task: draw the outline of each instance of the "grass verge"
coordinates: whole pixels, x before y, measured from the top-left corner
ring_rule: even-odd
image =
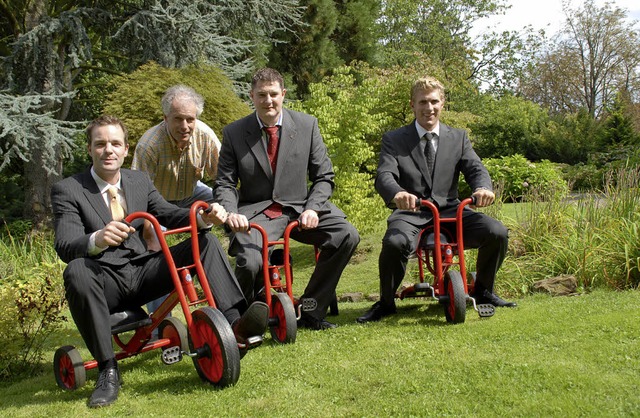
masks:
[[[341,303],[341,314],[334,320],[341,326],[335,330],[320,332],[300,330],[296,343],[284,346],[275,344],[268,336],[263,346],[252,351],[243,359],[240,380],[235,387],[218,390],[200,380],[188,358],[173,366],[163,366],[156,351],[120,362],[125,385],[116,404],[96,412],[85,406],[96,377],[95,370],[88,373],[88,384],[76,392],[64,392],[57,388],[51,372],[21,380],[0,388],[0,415],[7,417],[66,416],[292,416],[322,417],[333,416],[632,416],[640,412],[640,338],[640,325],[637,320],[637,307],[640,303],[640,292],[600,290],[582,296],[555,298],[537,294],[518,300],[519,308],[500,309],[492,319],[480,319],[469,310],[465,324],[447,325],[441,307],[434,302],[417,300],[399,302],[399,313],[376,324],[359,325],[354,322],[369,303]],[[82,346],[74,326],[71,322],[51,340],[49,360],[58,345],[73,343]]]

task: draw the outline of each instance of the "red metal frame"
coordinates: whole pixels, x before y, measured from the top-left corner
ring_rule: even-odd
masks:
[[[290,258],[290,235],[292,230],[299,226],[299,221],[296,220],[289,223],[285,229],[282,239],[269,242],[267,233],[258,223],[250,223],[250,229],[258,231],[261,235],[262,241],[262,254],[263,276],[265,291],[265,301],[271,312],[272,306],[272,291],[287,293],[293,303],[295,303],[292,287],[293,280],[293,276]],[[276,245],[283,245],[284,259],[283,266],[285,278],[284,285],[282,282],[279,270],[279,266],[270,266],[269,259],[269,248]],[[274,313],[270,312],[270,316]]]
[[[153,332],[178,303],[181,305],[188,330],[191,330],[193,320],[190,307],[206,303],[211,307],[217,308],[201,262],[198,235],[198,221],[197,217],[200,210],[208,208],[209,204],[202,201],[196,201],[190,208],[190,225],[183,227],[164,231],[155,217],[145,212],[135,212],[128,215],[124,221],[128,222],[141,218],[150,221],[156,234],[167,263],[174,284],[174,288],[160,306],[151,314],[152,324],[136,329],[134,335],[125,343],[117,334],[112,337],[121,350],[114,354],[117,360],[134,356],[138,354],[167,346],[172,343],[170,339],[159,339],[149,343]],[[193,263],[182,267],[176,266],[165,238],[165,236],[190,232],[191,236]],[[205,298],[198,298],[191,275],[194,269],[196,273]],[[84,362],[84,369],[88,370],[98,367],[95,359]]]
[[[420,206],[425,207],[431,210],[433,217],[432,225],[421,230],[418,239],[418,247],[415,252],[418,258],[420,282],[424,284],[424,264],[434,277],[434,282],[431,286],[434,288],[435,296],[442,296],[446,295],[446,290],[444,287],[444,275],[449,268],[457,265],[463,280],[465,293],[469,295],[469,287],[467,282],[466,267],[464,254],[463,233],[462,225],[464,208],[473,203],[473,198],[467,198],[462,201],[457,209],[455,217],[441,218],[438,209],[434,204],[427,200],[420,200]],[[455,242],[450,242],[445,244],[441,243],[441,225],[444,223],[454,223],[456,228],[455,238]],[[425,250],[419,246],[424,234],[434,234],[434,248],[431,250]]]

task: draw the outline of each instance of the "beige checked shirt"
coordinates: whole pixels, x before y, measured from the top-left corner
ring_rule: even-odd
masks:
[[[142,170],[148,173],[156,188],[165,199],[171,201],[180,200],[191,196],[198,180],[203,180],[205,172],[210,180],[215,180],[221,143],[211,128],[198,119],[188,146],[180,150],[169,134],[164,121],[148,130],[139,140],[135,150],[131,168],[135,170]]]

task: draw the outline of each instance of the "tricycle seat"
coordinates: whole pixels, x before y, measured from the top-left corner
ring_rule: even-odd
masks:
[[[435,234],[432,232],[428,232],[430,233],[423,234],[419,244],[419,248],[426,250],[431,250],[435,248]],[[445,234],[441,232],[440,235],[440,243],[445,244],[449,243],[449,239]]]
[[[110,315],[111,334],[116,335],[124,332],[133,330],[151,324],[152,320],[147,313],[142,307],[138,307],[119,312],[114,313]]]

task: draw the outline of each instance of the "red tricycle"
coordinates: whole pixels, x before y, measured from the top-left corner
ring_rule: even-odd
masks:
[[[298,219],[289,223],[285,229],[282,239],[270,242],[266,232],[259,224],[251,223],[249,228],[256,230],[261,234],[262,242],[262,255],[264,290],[264,298],[270,310],[269,317],[269,326],[272,337],[279,343],[294,343],[297,335],[297,320],[301,315],[302,311],[316,310],[317,304],[314,299],[296,299],[293,294],[293,280],[292,259],[290,251],[290,236],[292,231],[300,225]],[[330,312],[333,316],[338,314],[337,298],[335,298],[330,307]],[[315,246],[315,261],[317,262],[320,252]],[[283,246],[280,248],[271,248],[276,246]]]
[[[111,334],[120,350],[115,353],[118,360],[156,349],[162,349],[162,361],[166,364],[173,364],[181,360],[184,355],[191,357],[198,374],[203,380],[219,387],[225,387],[236,383],[240,374],[240,350],[245,347],[239,347],[230,325],[224,316],[217,308],[201,262],[198,238],[197,214],[200,209],[208,210],[210,205],[199,200],[190,207],[190,226],[164,231],[154,216],[143,212],[136,212],[127,216],[125,221],[130,222],[137,218],[144,218],[151,222],[158,238],[172,277],[174,289],[157,309],[149,316],[140,306],[110,315]],[[75,390],[86,384],[86,371],[97,367],[97,360],[83,361],[78,350],[72,346],[63,346],[56,351],[53,364],[56,383],[64,390]],[[176,267],[165,236],[180,233],[190,233],[194,264]],[[166,317],[179,302],[187,325],[186,328],[178,318]],[[199,295],[195,287],[192,274],[197,276],[201,291]],[[152,342],[152,332],[158,328],[158,339]],[[128,339],[123,334],[133,330],[133,335]],[[203,305],[192,312],[191,309]]]
[[[420,206],[428,208],[434,214],[432,223],[420,231],[416,253],[418,259],[419,275],[420,282],[404,288],[396,294],[396,298],[421,297],[430,296],[443,304],[447,322],[454,323],[461,323],[465,321],[467,301],[470,301],[480,317],[489,317],[494,315],[496,309],[490,304],[477,304],[474,298],[470,296],[475,282],[475,272],[467,274],[464,255],[463,230],[462,226],[464,209],[467,205],[474,204],[473,198],[467,198],[462,201],[458,207],[454,218],[441,218],[437,207],[428,200],[420,200]],[[434,277],[433,285],[425,281],[425,267]],[[442,226],[447,223],[454,225],[455,234]],[[458,270],[450,269],[458,265]]]

